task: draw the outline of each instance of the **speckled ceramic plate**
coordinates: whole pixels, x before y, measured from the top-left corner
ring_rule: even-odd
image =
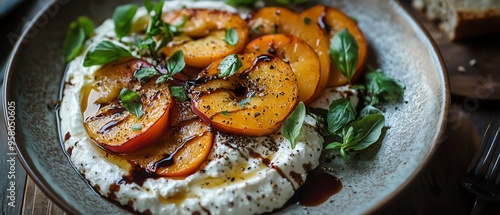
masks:
[[[309,208],[291,206],[279,212],[288,214],[301,213],[306,209],[312,214],[357,214],[374,212],[401,191],[427,162],[437,147],[444,129],[449,99],[447,78],[442,60],[436,47],[419,25],[407,13],[398,2],[387,0],[340,0],[322,2],[341,9],[358,20],[360,26],[365,33],[369,46],[370,63],[379,66],[386,73],[400,80],[406,87],[404,102],[386,107],[387,124],[389,128],[382,144],[374,145],[346,164],[337,159],[333,161],[334,174],[340,179],[344,188],[321,206]],[[86,15],[98,23],[111,16],[115,7],[129,1],[124,0],[114,1],[90,0],[86,1],[58,1],[38,16],[30,25],[16,46],[10,60],[5,78],[3,104],[5,109],[8,100],[16,103],[16,140],[20,159],[35,182],[63,209],[73,214],[121,214],[130,212],[98,196],[71,165],[61,146],[55,111],[52,104],[59,99],[60,86],[65,70],[65,64],[62,55],[62,42],[70,21],[81,15]]]

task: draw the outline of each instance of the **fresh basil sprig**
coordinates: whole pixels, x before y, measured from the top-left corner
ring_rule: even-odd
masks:
[[[338,142],[334,142],[327,145],[325,149],[339,149],[342,156],[345,161],[349,161],[346,152],[350,150],[362,150],[368,147],[377,141],[380,137],[382,133],[382,129],[385,124],[385,117],[381,114],[371,114],[373,115],[368,115],[358,120],[356,120],[344,126],[340,135],[342,139],[342,143]]]
[[[358,45],[354,37],[345,29],[338,33],[331,39],[330,50],[330,55],[331,59],[335,62],[335,64],[340,71],[344,76],[348,78],[350,84],[351,80],[355,73],[358,59]]]
[[[133,131],[137,131],[142,130],[142,124],[138,124],[140,123],[136,124],[133,124],[131,127],[131,128]]]
[[[237,33],[235,29],[236,28],[230,28],[225,31],[225,39],[226,43],[232,46],[235,46],[238,42],[239,38]]]
[[[123,88],[120,93],[119,96],[119,100],[126,110],[140,119],[142,117],[143,113],[143,106],[142,101],[139,95],[134,91],[130,90],[126,88]]]
[[[108,41],[103,41],[98,44],[90,48],[86,54],[83,64],[84,67],[87,67],[97,65],[103,65],[125,57],[131,57],[132,53],[126,49],[112,42]]]
[[[132,26],[132,21],[137,11],[138,6],[131,4],[125,4],[127,5],[122,5],[117,7],[114,12],[113,17],[112,17],[114,22],[115,28],[115,32],[118,38],[120,39],[124,36],[128,35],[130,33]]]
[[[369,97],[371,105],[376,105],[380,99],[387,102],[398,101],[402,99],[404,94],[404,89],[401,84],[397,81],[383,74],[380,69],[375,70],[370,67],[370,71],[365,74],[365,77],[367,94]]]
[[[185,66],[184,55],[182,50],[178,50],[169,57],[167,61],[167,65],[168,73],[162,75],[157,79],[156,83],[162,83],[171,80],[173,80],[173,76],[177,74],[183,70]]]
[[[221,77],[225,77],[233,75],[243,66],[242,61],[240,60],[236,54],[231,54],[224,58],[219,65],[218,68],[220,72],[218,76]]]
[[[170,90],[172,95],[177,101],[182,102],[188,101],[189,99],[185,90],[184,87],[180,86],[173,86],[169,88],[171,89]]]
[[[335,100],[330,104],[329,110],[327,116],[328,129],[330,133],[334,134],[338,134],[339,131],[348,123],[355,119],[357,114],[354,106],[349,100],[344,98],[339,99]]]
[[[154,5],[149,12],[154,12],[154,15],[152,16],[147,28],[146,33],[149,36],[156,36],[160,34],[161,30],[160,28],[162,27],[163,22],[161,18],[162,8],[163,10],[164,1],[162,1],[160,0],[158,3],[154,4],[153,3],[149,1],[149,4]]]
[[[183,70],[185,66],[184,55],[182,50],[178,50],[169,57],[167,61],[167,68],[170,74],[173,75],[177,74]]]
[[[155,68],[149,67],[147,68],[142,68],[138,70],[134,73],[134,77],[141,81],[143,81],[160,74]]]
[[[94,30],[94,23],[88,18],[81,15],[78,19],[70,24],[69,28],[64,40],[63,51],[64,56],[66,61],[68,62],[74,59],[80,52],[86,39],[88,39],[91,35]]]
[[[281,129],[281,131],[284,137],[289,140],[292,149],[294,149],[296,143],[296,139],[299,135],[306,115],[306,108],[303,102],[299,102],[299,103],[295,109],[292,113],[283,123]]]
[[[243,107],[247,104],[249,103],[251,98],[249,97],[247,97],[245,98],[239,101],[241,102],[237,103],[239,104],[239,106]]]
[[[143,40],[139,37],[137,37],[135,46],[138,48],[138,52],[141,57],[144,55],[155,56],[156,52],[156,48],[157,44],[155,40],[154,39],[150,37]]]

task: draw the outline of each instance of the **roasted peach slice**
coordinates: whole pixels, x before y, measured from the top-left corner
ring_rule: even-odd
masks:
[[[352,79],[353,82],[359,77],[363,70],[367,56],[367,43],[363,33],[356,23],[348,16],[342,12],[334,8],[321,5],[317,5],[302,12],[300,15],[303,19],[307,19],[311,21],[311,24],[317,24],[327,31],[331,39],[336,33],[346,29],[354,37],[358,45],[358,60],[355,73]],[[340,86],[349,83],[348,79],[340,72],[334,63],[332,64],[328,86]]]
[[[229,133],[244,135],[257,136],[269,134],[275,132],[293,110],[298,100],[298,87],[296,78],[290,66],[280,58],[267,55],[257,55],[250,53],[247,53],[237,56],[242,62],[242,66],[233,75],[225,77],[219,77],[220,71],[218,68],[223,59],[217,60],[204,70],[200,74],[191,90],[193,111],[203,120],[218,130]]]
[[[277,56],[289,63],[297,79],[299,89],[298,90],[298,97],[299,101],[302,101],[307,104],[312,100],[320,80],[321,72],[319,59],[316,53],[306,42],[299,38],[292,35],[276,34],[274,35],[268,35],[257,38],[250,42],[246,47],[244,51],[259,54],[267,54]]]
[[[315,51],[320,61],[321,77],[314,96],[315,98],[324,90],[327,85],[330,71],[329,41],[328,37],[322,29],[318,25],[308,24],[297,14],[285,8],[277,7],[266,7],[255,13],[249,21],[248,25],[251,32],[254,37],[270,34],[282,33],[283,34],[291,34],[307,42]]]
[[[184,26],[179,30],[184,33],[177,37],[165,47],[160,50],[168,56],[178,50],[183,50],[186,64],[195,67],[205,67],[215,60],[228,55],[240,52],[244,47],[248,38],[248,30],[246,27],[246,21],[242,19],[239,15],[224,11],[205,9],[182,9],[182,10],[166,13],[163,17],[164,21],[171,24],[179,23],[186,16],[187,20]],[[225,39],[226,30],[234,29],[237,36],[236,44],[228,44]]]
[[[151,65],[145,61],[133,59],[129,59],[107,64],[94,73],[95,81],[89,85],[84,87],[82,98],[82,110],[83,114],[84,126],[88,134],[95,143],[104,148],[116,153],[129,153],[140,149],[152,144],[161,139],[168,127],[169,119],[169,115],[172,99],[168,86],[165,84],[156,85],[154,79],[142,85],[139,81],[133,79],[133,75],[136,70],[145,67],[151,67]],[[127,88],[135,91],[140,97],[142,104],[142,117],[140,118],[130,113],[118,99],[120,93],[123,88]]]
[[[203,164],[210,152],[213,144],[214,136],[209,125],[198,119],[191,119],[179,123],[176,127],[171,129],[161,141],[149,147],[136,152],[132,154],[126,155],[127,160],[137,164],[150,172],[154,172],[160,176],[177,177],[186,176],[194,172]]]

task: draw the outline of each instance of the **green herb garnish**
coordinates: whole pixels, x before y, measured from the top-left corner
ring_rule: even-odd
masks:
[[[134,73],[134,77],[141,81],[147,80],[148,79],[156,75],[157,75],[161,74],[154,68],[148,67],[150,68],[142,68],[138,70]]]
[[[184,102],[189,100],[189,98],[186,93],[184,87],[180,86],[172,86],[171,88],[170,86],[171,93],[174,98],[180,102]]]
[[[143,113],[143,106],[142,101],[139,95],[134,91],[130,90],[126,88],[123,88],[120,93],[119,96],[119,100],[126,110],[140,119],[142,117]]]
[[[230,116],[230,112],[226,110],[225,110],[220,113],[225,116]]]
[[[330,51],[330,55],[331,59],[335,62],[335,64],[340,71],[344,76],[348,78],[350,84],[352,78],[355,73],[358,59],[358,45],[354,37],[345,29],[335,35],[331,40]]]
[[[182,70],[185,66],[183,51],[182,50],[178,50],[169,57],[167,61],[167,67],[168,73],[160,76],[156,81],[157,84],[172,80],[174,75],[177,74],[182,71]]]
[[[219,77],[225,77],[233,75],[243,66],[242,62],[238,57],[236,54],[231,54],[224,58],[220,64],[219,63],[218,69],[220,70]]]
[[[309,25],[311,23],[311,19],[307,17],[306,16],[303,20],[305,24]]]
[[[126,5],[122,5],[117,7],[114,12],[113,17],[113,19],[115,27],[115,32],[118,38],[120,39],[124,36],[128,35],[130,33],[132,26],[132,21],[135,15],[137,10],[137,5],[128,4]]]
[[[148,13],[149,13],[154,9],[154,5],[151,0],[144,0],[144,5]]]
[[[241,100],[240,99],[239,106],[244,107],[245,105],[249,103],[251,98],[247,97],[248,98],[245,98]]]
[[[154,39],[150,37],[143,40],[142,39],[138,37],[136,40],[136,47],[138,48],[138,52],[140,56],[146,55],[155,56],[156,52],[156,48],[157,44],[155,40]]]
[[[257,1],[255,0],[226,0],[226,3],[233,6],[251,6]]]
[[[88,39],[94,30],[94,23],[88,18],[81,15],[78,19],[70,24],[69,28],[64,40],[63,51],[64,56],[66,61],[68,62],[74,59],[80,53],[84,43],[86,39]]]
[[[295,109],[292,113],[283,123],[281,129],[281,131],[284,137],[289,140],[292,149],[294,149],[296,141],[296,139],[299,135],[305,118],[306,112],[306,108],[303,102],[299,102],[299,103]]]
[[[402,99],[404,95],[404,89],[401,84],[397,81],[383,74],[380,69],[375,70],[370,67],[370,71],[365,74],[365,77],[367,94],[369,97],[371,105],[376,105],[378,102],[380,100],[388,102],[394,101],[398,101]]]
[[[135,124],[131,126],[131,129],[134,131],[138,131],[142,129],[142,124]]]
[[[225,39],[226,43],[232,46],[235,46],[238,42],[238,38],[239,38],[237,33],[235,29],[236,28],[230,28],[225,31]]]
[[[169,57],[167,61],[167,68],[169,72],[172,76],[176,74],[177,74],[183,70],[185,66],[184,55],[182,50],[178,50]]]
[[[84,67],[87,67],[97,65],[103,65],[112,62],[121,58],[130,57],[132,56],[132,53],[126,49],[112,42],[108,41],[103,41],[98,44],[90,48],[85,57],[83,64]]]
[[[340,152],[344,160],[347,162],[348,158],[346,152],[350,150],[362,150],[368,147],[377,141],[380,137],[382,133],[382,129],[385,124],[385,117],[381,114],[372,114],[364,117],[358,120],[352,122],[343,127],[342,131],[339,136],[342,138],[342,142],[334,142],[327,145],[325,149],[340,149]]]
[[[330,133],[334,134],[338,134],[338,133],[346,124],[350,122],[356,118],[356,111],[354,105],[348,100],[344,98],[343,98],[333,101],[330,105],[329,110],[327,116],[328,129]]]

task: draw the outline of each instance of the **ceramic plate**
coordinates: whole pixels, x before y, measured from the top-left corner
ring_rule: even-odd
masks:
[[[293,205],[278,213],[300,213],[306,209],[312,214],[357,214],[373,212],[390,200],[407,185],[427,162],[437,147],[444,129],[449,99],[448,82],[441,56],[430,38],[397,1],[384,0],[339,0],[322,2],[341,9],[348,14],[356,18],[369,43],[369,63],[378,66],[387,74],[401,81],[406,86],[404,102],[385,107],[388,129],[382,143],[371,147],[346,164],[339,159],[333,160],[334,175],[340,179],[344,188],[321,206],[308,208]],[[60,1],[52,4],[32,22],[16,46],[9,63],[4,85],[4,109],[9,101],[14,101],[16,105],[16,140],[20,159],[31,177],[50,198],[66,211],[73,214],[103,214],[130,213],[127,210],[110,202],[96,194],[70,163],[61,146],[54,104],[59,99],[61,82],[66,71],[62,51],[63,40],[69,23],[80,15],[88,16],[98,24],[112,15],[115,7],[131,1],[122,0],[114,1],[89,0],[87,1]],[[134,2],[142,5],[142,0]]]

